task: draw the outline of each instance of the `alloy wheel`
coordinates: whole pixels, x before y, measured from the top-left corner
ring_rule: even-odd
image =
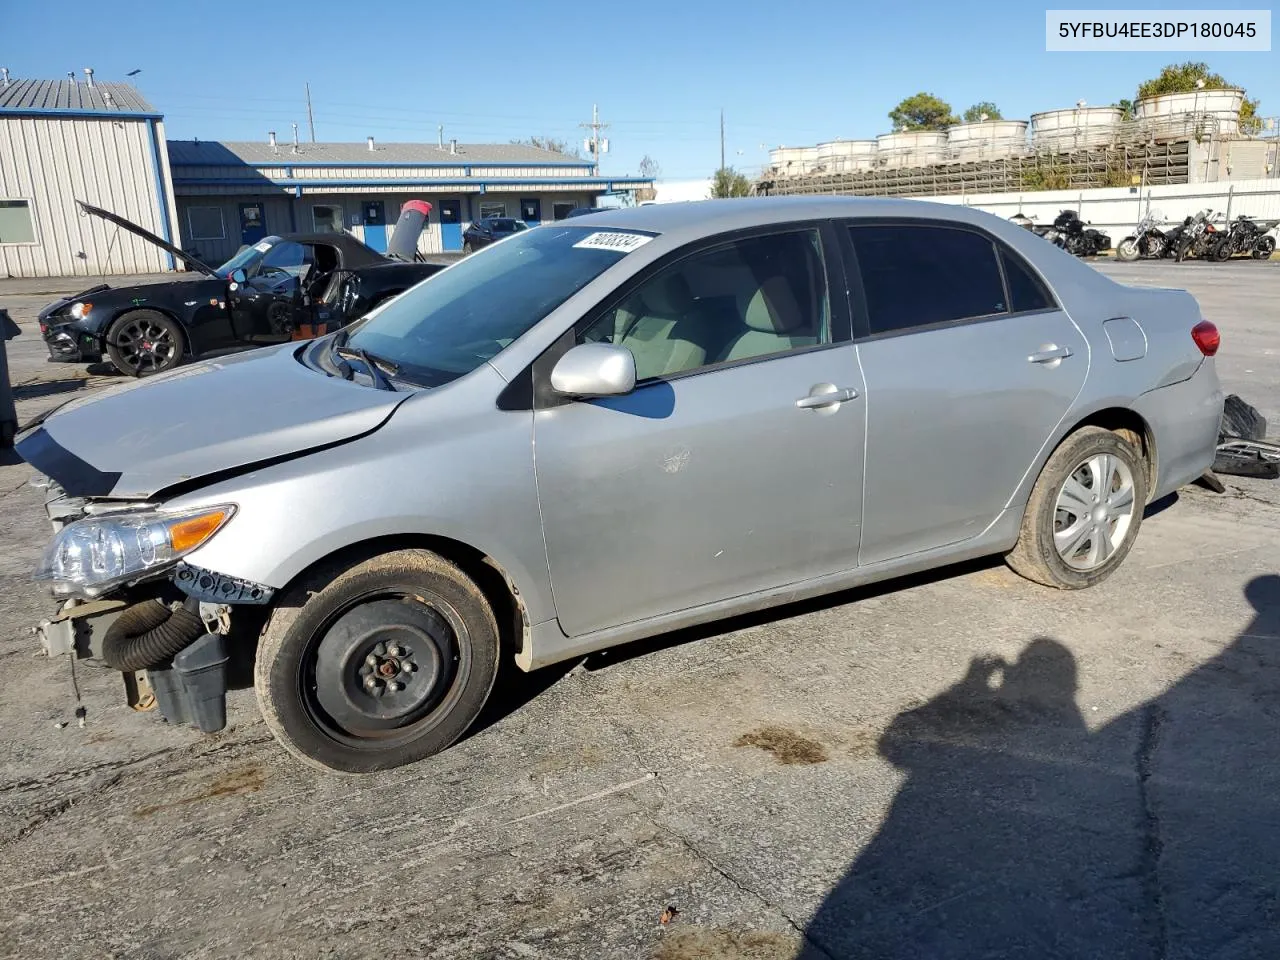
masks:
[[[116,334],[116,345],[122,357],[131,370],[138,373],[150,373],[166,369],[174,364],[177,353],[177,344],[170,329],[145,317],[127,321]]]

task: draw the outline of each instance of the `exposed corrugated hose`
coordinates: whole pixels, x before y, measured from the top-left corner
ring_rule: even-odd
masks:
[[[185,606],[172,610],[158,600],[153,599],[128,607],[109,627],[103,642],[103,660],[109,667],[127,672],[150,668],[167,661],[205,633],[205,626],[198,612]]]

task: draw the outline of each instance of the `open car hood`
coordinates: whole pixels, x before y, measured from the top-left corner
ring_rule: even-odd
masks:
[[[296,344],[291,343],[212,360],[97,392],[59,407],[18,439],[17,453],[73,496],[144,500],[167,488],[351,440],[377,429],[411,393],[378,390],[309,369],[295,359]]]
[[[214,268],[194,257],[129,220],[111,212],[76,199],[77,205],[86,213],[106,220],[151,243],[179,259],[195,270],[210,276],[217,276]]]

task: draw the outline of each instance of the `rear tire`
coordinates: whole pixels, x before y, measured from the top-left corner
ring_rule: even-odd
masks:
[[[1060,589],[1083,589],[1105,580],[1123,562],[1138,535],[1147,498],[1147,471],[1145,462],[1133,444],[1110,430],[1088,425],[1067,437],[1048,459],[1032,491],[1017,544],[1005,560],[1014,571],[1032,581]]]
[[[1251,257],[1256,260],[1266,260],[1270,258],[1274,252],[1276,247],[1276,240],[1271,237],[1264,237],[1256,241],[1250,253]]]
[[[321,564],[285,590],[264,628],[255,664],[255,686],[265,722],[288,752],[313,767],[349,774],[373,772],[421,760],[450,746],[467,731],[485,705],[497,674],[500,644],[494,614],[477,585],[452,563],[426,550],[399,550],[360,561]]]
[[[178,366],[183,358],[185,340],[181,327],[169,316],[154,310],[134,310],[120,316],[109,326],[106,336],[107,353],[115,368],[127,376],[144,377],[168,371]]]

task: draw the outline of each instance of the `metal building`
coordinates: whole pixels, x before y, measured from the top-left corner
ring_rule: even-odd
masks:
[[[575,207],[591,206],[600,195],[652,187],[652,178],[594,176],[591,161],[520,144],[396,143],[307,143],[279,142],[273,133],[261,142],[169,141],[168,150],[178,208],[182,248],[194,250],[207,262],[222,262],[240,247],[272,234],[345,230],[382,252],[404,201],[425,198],[433,208],[418,245],[423,254],[463,249],[462,233],[468,222],[491,216],[515,217],[531,224],[562,218]]]
[[[573,208],[594,205],[601,194],[633,193],[654,186],[651,178],[597,176],[590,161],[525,145],[436,143],[277,143],[274,133],[260,143],[166,141],[162,115],[129,84],[94,81],[92,69],[59,81],[15,80],[0,68],[0,277],[81,276],[159,272],[181,268],[173,256],[129,233],[77,210],[79,199],[117,214],[211,263],[222,263],[244,245],[268,235],[346,230],[382,252],[405,200],[426,199],[433,209],[418,245],[423,254],[462,249],[462,232],[469,222],[488,216],[516,217],[532,224],[564,217]]]
[[[95,218],[81,216],[74,202],[79,198],[121,214],[168,240],[177,236],[177,219],[169,172],[162,116],[127,83],[95,83],[90,69],[82,81],[74,76],[59,81],[15,80],[0,70],[0,276],[26,277],[158,272],[175,268],[173,258],[152,245]]]

